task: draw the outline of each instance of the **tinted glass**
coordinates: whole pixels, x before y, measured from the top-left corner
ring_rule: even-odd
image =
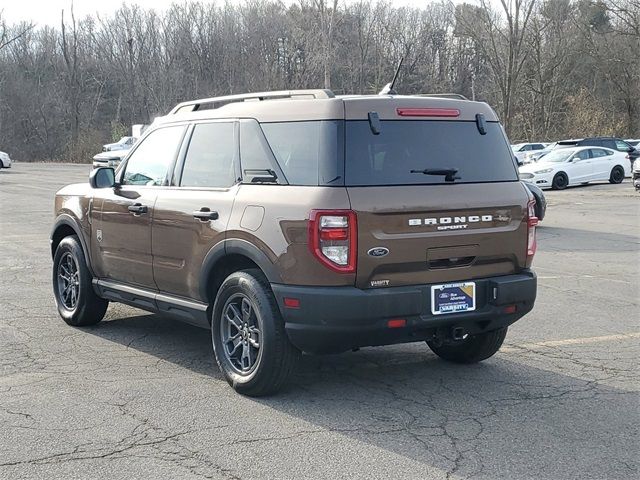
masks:
[[[380,135],[373,135],[368,121],[347,121],[346,140],[345,173],[347,185],[391,185],[414,184],[446,184],[444,175],[426,175],[422,173],[411,173],[412,170],[439,169],[457,169],[458,183],[517,181],[517,174],[512,154],[499,124],[495,122],[486,122],[486,135],[480,135],[475,122],[452,121],[383,121]]]
[[[623,141],[617,140],[615,141],[616,149],[620,151],[626,152],[629,150],[630,146],[630,145]]]
[[[261,127],[277,160],[289,183],[293,185],[338,185],[342,183],[343,121],[310,121],[308,122],[292,122],[262,123]]]
[[[572,158],[578,157],[581,160],[586,160],[590,158],[588,149],[587,149],[579,151],[575,154],[574,154]]]
[[[274,171],[278,174],[272,152],[258,123],[254,120],[246,120],[240,122],[240,161],[242,169],[242,177],[244,182],[251,183],[253,178],[260,177],[264,177],[266,169]],[[278,184],[282,180],[278,175]]]
[[[601,149],[591,149],[592,157],[594,158],[603,157],[608,155],[610,154],[606,151]]]
[[[183,135],[185,126],[172,126],[158,129],[150,133],[135,150],[127,162],[122,180],[122,184],[137,185],[163,185],[167,176],[167,171],[176,157]]]
[[[237,154],[237,150],[235,138],[235,123],[209,123],[195,125],[189,144],[185,159],[180,185],[187,187],[229,187],[236,183],[235,161]]]

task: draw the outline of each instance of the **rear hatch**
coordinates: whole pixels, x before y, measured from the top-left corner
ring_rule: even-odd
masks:
[[[358,231],[357,287],[364,288],[449,282],[516,273],[526,266],[527,234],[526,213],[529,196],[524,186],[518,181],[517,170],[509,145],[499,123],[452,119],[412,118],[400,120],[381,120],[373,122],[366,120],[350,120],[346,121],[345,180],[352,208],[357,213]]]

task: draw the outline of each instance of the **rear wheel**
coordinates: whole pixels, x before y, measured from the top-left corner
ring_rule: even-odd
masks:
[[[500,348],[506,336],[508,328],[505,327],[497,330],[475,335],[470,335],[457,343],[440,345],[433,342],[427,341],[427,344],[432,351],[441,358],[450,362],[467,364],[480,362],[494,355]]]
[[[623,168],[619,166],[615,166],[612,170],[610,175],[609,182],[612,184],[619,184],[623,181],[624,177],[624,170]]]
[[[564,172],[560,172],[554,176],[552,183],[552,188],[556,190],[560,190],[565,189],[568,185],[569,181],[567,176]]]
[[[250,396],[261,396],[273,393],[280,389],[290,376],[300,355],[299,351],[289,342],[281,315],[268,283],[260,270],[251,269],[233,273],[226,278],[219,290],[215,301],[211,328],[213,345],[217,363],[227,382],[239,393]]]
[[[108,306],[108,301],[97,296],[93,290],[91,274],[88,269],[83,251],[77,236],[73,235],[63,239],[58,246],[54,255],[53,276],[53,290],[59,314],[66,323],[73,326],[86,326],[96,324],[102,320]]]

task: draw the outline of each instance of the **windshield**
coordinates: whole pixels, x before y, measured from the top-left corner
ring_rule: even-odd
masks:
[[[576,150],[574,149],[557,149],[552,151],[540,158],[540,162],[559,163],[564,162],[570,158],[575,154]]]
[[[520,144],[516,144],[511,146],[512,150],[515,152],[519,151],[525,144],[521,143]]]
[[[475,121],[433,121],[429,120],[403,121],[386,120],[381,122],[379,135],[374,134],[368,121],[346,121],[345,184],[349,186],[382,185],[447,184],[446,174],[436,174],[432,171],[455,170],[455,183],[501,182],[518,180],[514,159],[499,122],[486,122],[486,135],[481,135]]]

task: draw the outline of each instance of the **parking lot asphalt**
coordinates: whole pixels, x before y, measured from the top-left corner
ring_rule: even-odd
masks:
[[[330,356],[304,356],[291,385],[279,395],[257,400],[236,395],[217,372],[207,331],[121,305],[110,305],[105,321],[93,328],[69,328],[57,315],[51,289],[51,261],[48,238],[52,221],[54,192],[66,183],[86,181],[89,166],[17,163],[0,175],[0,479],[194,479],[300,479],[307,478],[498,479],[637,479],[640,450],[639,342],[640,338],[640,195],[635,194],[628,178],[622,185],[599,184],[547,193],[548,213],[538,232],[539,250],[533,265],[539,276],[538,300],[533,312],[511,327],[503,350],[487,361],[473,366],[450,365],[436,358],[423,343],[364,349],[357,352]]]

